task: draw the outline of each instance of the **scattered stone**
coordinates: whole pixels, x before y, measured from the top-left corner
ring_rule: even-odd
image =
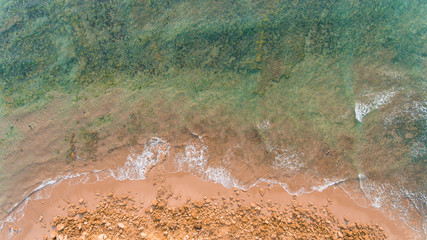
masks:
[[[58,232],[56,231],[52,231],[51,235],[50,235],[52,239],[55,239],[58,234]]]
[[[196,201],[192,204],[195,204],[193,205],[199,208],[203,207],[204,203],[200,201]]]
[[[72,217],[76,216],[76,211],[73,209],[68,209],[67,213],[68,211],[68,216],[71,217]]]
[[[381,227],[362,223],[341,225],[327,208],[317,210],[313,207],[305,208],[295,200],[286,207],[270,200],[265,201],[248,203],[237,197],[232,197],[237,203],[230,202],[228,198],[218,199],[214,197],[206,197],[197,201],[189,201],[177,206],[168,207],[169,194],[167,188],[162,185],[151,207],[141,208],[135,207],[131,195],[115,196],[112,192],[108,198],[100,199],[94,210],[90,210],[70,204],[67,216],[62,217],[58,216],[53,219],[52,226],[57,226],[48,239],[110,240],[119,239],[270,239],[385,239],[388,238]],[[79,212],[85,212],[85,214],[78,217],[73,217]],[[262,211],[265,206],[268,211]]]
[[[155,207],[159,204],[159,201],[158,201],[155,199],[153,200],[151,205]]]
[[[98,240],[103,240],[107,239],[107,236],[105,234],[101,234],[99,235],[98,236]]]
[[[262,188],[259,189],[259,194],[263,197],[265,194],[265,190]]]
[[[194,228],[198,230],[200,230],[202,228],[202,224],[200,222],[196,222],[198,223],[195,223]]]
[[[63,234],[59,235],[55,238],[58,240],[68,240],[68,236],[66,235],[61,235]]]
[[[163,209],[165,206],[165,204],[161,202],[159,202],[156,207],[160,209]]]
[[[147,233],[143,232],[141,234],[140,232],[140,236],[143,240],[144,239],[147,237]]]
[[[59,231],[63,230],[65,226],[64,224],[58,224],[57,226],[56,224],[56,229]]]
[[[88,211],[87,210],[86,208],[78,208],[80,209],[76,212],[79,214],[84,214]]]

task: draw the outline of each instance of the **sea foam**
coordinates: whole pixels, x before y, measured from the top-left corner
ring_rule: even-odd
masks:
[[[387,90],[389,91],[385,91],[377,93],[375,93],[370,91],[366,91],[360,96],[365,100],[363,101],[359,101],[355,103],[355,118],[360,122],[362,122],[363,118],[372,111],[379,108],[384,105],[388,103],[391,99],[393,97],[396,95],[397,91],[391,90]]]
[[[125,179],[134,180],[143,180],[146,178],[146,174],[149,169],[159,163],[169,152],[170,147],[168,143],[164,141],[160,138],[152,138],[146,143],[143,152],[138,155],[134,149],[131,150],[131,154],[127,157],[127,161],[125,162],[124,166],[118,168],[114,170],[110,170],[113,177],[118,180],[127,180]]]
[[[389,183],[379,183],[370,179],[362,173],[359,176],[359,180],[360,188],[365,196],[370,201],[370,205],[376,208],[386,211],[387,215],[393,218],[402,220],[404,223],[415,231],[419,231],[419,229],[414,227],[414,222],[418,222],[421,221],[423,234],[427,234],[427,196],[423,193],[410,191],[398,183],[396,186]]]
[[[110,177],[113,177],[118,180],[144,180],[149,169],[158,164],[169,154],[170,144],[160,138],[152,138],[146,143],[143,151],[139,154],[134,150],[132,150],[123,166],[116,169],[98,170],[76,174],[70,174],[50,179],[44,181],[29,194],[25,196],[21,202],[17,203],[5,219],[0,222],[0,231],[8,223],[16,222],[23,217],[23,212],[29,200],[36,199],[47,198],[50,196],[49,192],[42,192],[49,186],[53,186],[65,180],[75,179],[77,180],[74,184],[87,182],[90,174],[94,174],[95,181],[102,181]],[[209,151],[207,146],[200,137],[198,142],[191,143],[186,146],[184,152],[175,156],[174,161],[178,170],[191,173],[200,177],[204,180],[222,184],[224,187],[231,188],[236,187],[240,189],[247,190],[262,183],[279,185],[290,194],[298,196],[316,191],[321,192],[330,187],[335,186],[346,181],[346,179],[323,179],[323,183],[307,187],[301,187],[297,190],[291,191],[287,183],[272,179],[260,178],[251,184],[247,185],[241,184],[238,179],[234,178],[229,170],[225,167],[215,167],[208,166]],[[390,184],[379,184],[370,180],[361,173],[359,177],[360,188],[372,206],[379,208],[386,205],[399,213],[401,219],[409,225],[412,212],[416,211],[424,215],[423,227],[425,232],[427,224],[425,218],[427,211],[427,198],[424,194],[411,192],[402,187],[395,187]],[[276,156],[276,168],[287,168],[291,170],[298,170],[302,165],[293,161],[297,159],[297,153],[290,151],[283,151]],[[10,234],[20,231],[19,229],[11,229]],[[412,204],[403,203],[408,200]]]

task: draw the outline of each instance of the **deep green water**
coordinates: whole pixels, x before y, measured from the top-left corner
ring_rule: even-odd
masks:
[[[3,122],[0,139],[1,191],[7,192],[6,182],[11,181],[12,175],[7,175],[8,150],[12,144],[25,138],[13,123],[5,123],[8,116],[23,109],[36,111],[38,105],[53,101],[50,92],[62,92],[79,102],[83,96],[119,88],[123,88],[146,100],[142,124],[131,131],[158,128],[159,114],[172,130],[199,128],[245,138],[253,138],[266,147],[279,146],[297,153],[305,172],[314,169],[322,176],[340,178],[349,173],[352,179],[362,179],[360,186],[375,206],[377,199],[385,198],[383,205],[400,205],[393,198],[406,198],[415,203],[407,215],[421,217],[425,229],[427,181],[427,100],[426,96],[427,4],[423,1],[390,0],[386,1],[343,1],[136,1],[125,0],[85,1],[30,1],[0,0],[0,117]],[[95,126],[123,121],[120,116],[111,114],[86,128],[91,129]],[[163,101],[157,113],[149,114],[155,101]],[[328,150],[333,152],[333,158],[327,158]],[[169,129],[157,129],[153,132],[165,131]]]

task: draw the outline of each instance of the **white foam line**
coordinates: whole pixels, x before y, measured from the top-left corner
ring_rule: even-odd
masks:
[[[414,218],[414,211],[418,213],[422,218],[422,230],[426,236],[427,234],[427,198],[425,194],[421,193],[416,193],[409,191],[403,187],[397,187],[390,184],[378,184],[370,180],[362,173],[359,174],[359,187],[366,198],[370,203],[370,205],[383,211],[387,209],[389,211],[387,215],[392,219],[396,214],[391,214],[398,212],[396,217],[403,221],[408,227],[418,233],[422,234],[419,229],[414,228],[410,220]],[[409,201],[412,207],[403,207],[406,205],[405,201]],[[380,208],[384,206],[386,208]]]
[[[223,186],[227,188],[231,188],[235,187],[239,188],[241,187],[236,179],[232,177],[229,171],[223,168],[213,168],[209,167],[205,172],[205,175],[207,179],[213,182],[222,184]]]
[[[372,194],[371,191],[373,187],[369,184],[364,184],[363,181],[367,181],[367,177],[362,173],[361,173],[357,176],[359,176],[359,182],[360,188],[363,193],[368,200],[370,201],[372,206],[376,208],[380,208],[382,204],[382,200],[387,196],[383,196],[385,191],[385,189],[381,186],[377,189],[381,191],[376,191],[376,195],[378,196],[373,196],[373,192]]]
[[[44,180],[41,184],[28,194],[24,194],[23,200],[14,204],[2,221],[0,221],[0,231],[3,230],[5,224],[20,220],[24,216],[22,212],[29,200],[35,200],[48,198],[51,195],[44,196],[40,194],[41,190],[42,190],[49,186],[53,186],[65,180],[74,179],[85,176],[88,178],[83,178],[78,182],[73,184],[85,183],[90,179],[88,174],[95,173],[97,181],[101,181],[110,177],[111,176],[118,180],[123,180],[127,179],[136,180],[145,179],[146,170],[159,162],[159,155],[164,154],[168,154],[169,146],[166,142],[159,138],[155,137],[148,141],[142,154],[138,156],[135,152],[128,156],[128,160],[123,167],[113,170],[109,169],[105,170],[96,170],[88,172],[58,176],[54,179],[50,179]],[[152,152],[158,144],[167,144],[167,151],[156,149],[157,155]],[[99,173],[107,173],[101,176]],[[15,230],[13,228],[11,232],[12,234]],[[17,218],[20,213],[21,215]]]
[[[388,90],[390,91],[384,91],[379,93],[375,93],[369,92],[363,94],[362,97],[367,97],[368,99],[367,103],[360,102],[356,102],[355,107],[355,118],[360,122],[362,122],[363,118],[373,110],[377,109],[386,104],[395,96],[397,92],[393,90]]]
[[[186,172],[199,177],[204,180],[219,183],[227,188],[231,188],[235,187],[244,190],[248,190],[262,182],[280,185],[283,189],[291,195],[300,195],[316,191],[321,192],[330,187],[346,181],[346,179],[324,179],[324,184],[318,186],[314,186],[308,189],[302,188],[295,192],[289,191],[289,186],[285,183],[269,179],[260,178],[252,184],[246,186],[242,184],[235,178],[231,174],[229,170],[223,167],[216,168],[208,167],[207,164],[209,156],[207,146],[201,141],[200,145],[196,144],[190,144],[185,147],[185,152],[182,154],[178,154],[174,159],[175,163],[177,166],[177,172]],[[281,154],[276,157],[276,161],[282,160],[282,162],[276,162],[281,167],[288,167],[290,160],[293,160],[291,164],[297,165],[299,162],[295,162],[298,154],[285,149],[282,154]],[[290,170],[297,170],[295,167]]]
[[[321,192],[325,190],[330,187],[335,186],[346,181],[348,179],[337,179],[339,180],[324,179],[325,184],[317,186],[313,186],[308,189],[304,187],[299,188],[298,190],[293,192],[289,190],[289,188],[288,184],[275,180],[260,178],[259,178],[255,184],[252,185],[254,186],[258,184],[256,183],[262,183],[260,182],[279,185],[289,194],[299,196],[303,194],[307,194],[311,193],[315,191]]]
[[[400,121],[402,121],[398,118],[403,115],[405,116],[405,121],[419,119],[426,119],[427,117],[427,101],[413,101],[409,102],[406,102],[406,103],[394,106],[393,107],[389,114],[384,118],[384,124],[387,126]],[[411,98],[411,94],[410,94],[405,97],[407,98]]]
[[[24,210],[29,200],[31,200],[33,195],[35,200],[44,199],[41,195],[36,195],[42,190],[49,186],[55,185],[65,180],[76,178],[87,175],[91,173],[98,173],[102,170],[94,170],[94,171],[77,174],[70,174],[63,176],[59,176],[54,179],[45,180],[37,187],[27,195],[24,195],[24,199],[22,201],[15,203],[13,207],[9,211],[2,221],[0,221],[0,231],[4,229],[5,224],[14,222],[15,221],[19,221],[24,215],[22,211]],[[16,233],[17,230],[11,229],[11,234]],[[22,214],[19,216],[17,215]]]
[[[366,202],[370,201],[365,198],[367,197],[363,198],[363,199],[365,203],[365,204],[360,203],[359,199],[355,198],[354,195],[355,194],[352,194],[343,187],[341,186],[337,186],[341,189],[350,197],[353,201],[354,202],[360,207],[365,208],[367,208],[371,205],[366,203]]]
[[[277,153],[274,160],[273,165],[274,168],[279,170],[281,169],[285,169],[291,172],[295,172],[302,168],[304,164],[298,161],[300,159],[300,155],[304,155],[302,154],[298,154],[297,152],[286,149],[279,151],[282,153]]]
[[[151,138],[145,145],[143,152],[141,154],[137,155],[134,149],[128,157],[126,162],[124,166],[119,168],[115,170],[110,170],[113,177],[118,180],[127,180],[125,179],[134,180],[144,180],[146,176],[147,171],[152,167],[159,163],[163,157],[168,156],[170,147],[168,143],[164,141],[160,138]],[[162,144],[167,150],[162,150],[157,147]],[[153,152],[156,151],[157,153]]]
[[[53,186],[65,180],[86,176],[77,183],[85,183],[90,179],[89,174],[94,173],[96,177],[96,181],[102,181],[110,177],[120,181],[128,179],[133,180],[143,180],[148,170],[152,167],[160,162],[159,158],[168,155],[170,147],[168,143],[159,138],[151,138],[146,144],[143,152],[139,155],[132,151],[123,167],[113,170],[109,169],[105,170],[98,170],[77,174],[71,174],[44,181],[20,202],[15,204],[3,221],[0,222],[0,230],[2,230],[5,224],[21,219],[23,216],[23,211],[29,200],[37,193],[49,186]],[[346,179],[324,179],[324,184],[308,188],[302,187],[295,191],[290,191],[288,184],[276,180],[261,178],[257,179],[254,183],[245,186],[239,183],[239,180],[233,177],[228,169],[221,167],[217,168],[207,167],[207,161],[209,157],[207,147],[203,142],[202,137],[198,137],[201,141],[200,145],[187,145],[185,149],[185,153],[175,157],[175,162],[178,166],[177,172],[186,172],[199,177],[203,180],[218,183],[227,188],[238,188],[246,191],[260,183],[265,183],[279,185],[289,194],[298,196],[316,191],[321,192],[330,187],[335,186],[348,180]],[[362,173],[359,176],[359,186],[368,201],[370,201],[373,207],[380,208],[385,195],[386,189],[382,189],[376,197],[369,193],[369,183],[363,181],[368,180]],[[411,192],[403,192],[403,194],[413,202],[414,207],[422,213],[425,202],[422,207],[413,199],[415,194],[415,198],[420,198],[417,194]],[[20,230],[12,229],[11,234]],[[342,188],[347,195],[352,196]],[[157,147],[162,144],[162,149]],[[423,194],[420,196],[427,199]],[[374,193],[378,193],[376,188]],[[425,221],[423,225],[427,225]]]

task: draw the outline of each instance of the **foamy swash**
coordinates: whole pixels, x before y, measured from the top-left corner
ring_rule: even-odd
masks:
[[[23,217],[23,211],[29,200],[34,199],[44,199],[50,197],[50,191],[45,189],[50,186],[52,187],[65,180],[75,179],[76,181],[69,184],[86,183],[89,181],[97,182],[112,177],[120,181],[127,180],[144,180],[149,170],[156,165],[164,161],[169,154],[170,146],[166,141],[156,137],[149,140],[145,145],[143,152],[139,154],[132,150],[123,166],[116,169],[98,170],[77,174],[71,174],[44,181],[21,201],[14,206],[8,215],[0,224],[0,231],[7,224],[17,221]],[[224,187],[231,188],[235,187],[246,190],[260,183],[278,184],[291,195],[299,195],[316,191],[321,192],[329,187],[337,185],[346,181],[346,179],[324,179],[321,184],[308,187],[302,187],[295,191],[291,191],[287,183],[271,179],[260,178],[252,184],[241,184],[238,179],[234,178],[228,169],[221,167],[214,168],[207,165],[207,161],[209,157],[208,148],[200,136],[198,141],[186,146],[185,151],[174,156],[173,162],[177,171],[187,172],[200,177],[204,180],[222,184]],[[411,192],[401,187],[397,188],[390,185],[383,184],[379,185],[368,179],[362,173],[359,177],[360,188],[368,200],[371,206],[378,208],[390,209],[389,215],[399,217],[407,224],[411,222],[411,212],[416,211],[422,214],[427,212],[426,204],[427,200],[426,195]],[[276,156],[273,168],[289,168],[288,171],[295,171],[299,169],[299,164],[297,154],[288,150],[284,150]],[[427,233],[425,214],[423,220],[423,230]],[[12,234],[20,230],[11,228],[10,233]],[[403,204],[408,198],[412,204]],[[392,214],[393,211],[400,214]]]

